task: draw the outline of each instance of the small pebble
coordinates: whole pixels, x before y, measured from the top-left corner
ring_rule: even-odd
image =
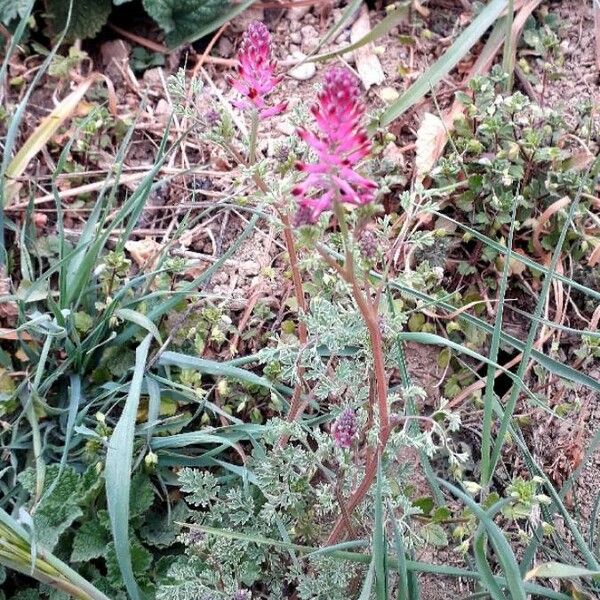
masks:
[[[289,75],[293,78],[300,81],[305,81],[310,79],[315,76],[316,70],[316,65],[312,62],[305,62],[293,68],[289,71]],[[298,59],[302,59],[306,58],[306,55],[299,53],[295,53],[291,58]]]
[[[310,4],[305,6],[301,6],[295,7],[288,9],[287,14],[287,18],[292,22],[297,22],[301,21],[304,16],[310,11]]]
[[[379,94],[382,100],[388,104],[393,102],[400,97],[399,92],[395,89],[391,87],[384,87],[380,90]]]
[[[239,273],[246,276],[254,276],[259,274],[261,269],[260,263],[253,261],[243,261],[239,266]]]
[[[170,107],[167,101],[163,98],[161,98],[158,102],[155,109],[155,115],[168,115],[172,112]]]
[[[276,125],[276,129],[281,133],[287,136],[295,135],[296,129],[293,124],[288,121],[279,121]]]
[[[149,69],[144,72],[143,77],[144,83],[151,87],[158,87],[158,86],[162,87],[161,67],[154,67],[156,68]]]
[[[302,50],[304,53],[308,53],[315,49],[319,42],[319,34],[315,27],[311,25],[306,25],[301,27],[302,43]]]
[[[400,151],[400,149],[394,142],[390,142],[385,147],[382,154],[382,158],[398,168],[402,168],[405,164],[405,160],[404,153]]]

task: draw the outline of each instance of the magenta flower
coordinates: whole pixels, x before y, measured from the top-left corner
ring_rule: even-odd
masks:
[[[282,113],[287,108],[287,101],[271,106],[267,105],[266,97],[280,82],[282,78],[274,76],[276,64],[272,57],[271,40],[270,33],[263,23],[255,21],[248,28],[244,36],[238,55],[238,79],[229,78],[230,84],[246,98],[232,103],[237,107],[244,110],[254,108],[258,110],[261,119],[265,119]]]
[[[314,164],[298,163],[296,168],[308,174],[305,180],[293,189],[292,193],[299,198],[299,212],[297,220],[313,224],[322,212],[332,208],[334,200],[350,205],[363,205],[373,201],[375,197],[376,183],[358,174],[355,169],[358,162],[368,155],[371,149],[371,144],[361,123],[365,110],[360,100],[360,93],[357,79],[345,68],[332,68],[325,75],[325,83],[311,111],[314,116],[319,130],[317,134],[304,129],[298,130],[298,135],[314,150],[318,157],[318,162]]]
[[[335,445],[341,448],[350,448],[358,430],[358,426],[356,416],[354,410],[351,408],[346,408],[335,421],[332,428],[332,433]]]

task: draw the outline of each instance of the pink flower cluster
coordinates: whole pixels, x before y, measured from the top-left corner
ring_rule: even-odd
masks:
[[[316,121],[319,132],[313,133],[305,129],[300,129],[297,134],[314,150],[318,157],[318,162],[313,164],[298,163],[297,168],[307,174],[306,179],[292,190],[293,194],[299,198],[299,209],[296,220],[297,224],[314,223],[321,213],[332,208],[334,201],[354,205],[364,205],[374,200],[377,186],[375,182],[362,176],[354,168],[371,151],[371,144],[362,125],[364,108],[360,100],[360,92],[358,82],[351,72],[343,68],[331,68],[325,75],[324,85],[311,111]]]
[[[272,56],[271,39],[269,31],[263,23],[255,21],[248,28],[244,36],[238,55],[238,79],[230,78],[230,83],[245,99],[233,103],[237,107],[244,110],[255,108],[259,112],[260,119],[264,119],[283,113],[287,106],[287,102],[282,102],[271,106],[267,104],[266,96],[279,84],[282,78],[274,75],[276,64]]]
[[[335,445],[341,448],[350,448],[358,430],[358,426],[355,411],[351,408],[346,408],[339,416],[334,423],[332,429],[332,433]]]

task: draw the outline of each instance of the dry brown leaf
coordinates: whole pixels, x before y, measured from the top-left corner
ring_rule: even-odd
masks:
[[[29,333],[25,332],[21,332],[19,333],[14,329],[0,328],[0,339],[4,340],[13,341],[21,340],[28,341],[32,341],[33,337]]]
[[[511,258],[509,264],[509,276],[519,276],[523,274],[528,267],[521,261],[516,258]],[[505,260],[505,256],[503,255],[498,257],[498,265],[500,271],[504,268]],[[526,253],[521,248],[516,248],[511,254],[517,254],[521,256],[526,256]]]
[[[542,257],[545,253],[541,244],[540,238],[544,230],[545,225],[547,224],[554,214],[565,208],[571,203],[571,199],[569,197],[565,196],[552,204],[545,210],[539,218],[533,232],[532,244],[537,255]]]
[[[600,242],[594,249],[591,254],[588,260],[588,264],[590,267],[594,267],[598,264],[600,264]]]
[[[0,303],[0,319],[1,319],[10,325],[16,324],[18,315],[19,313],[17,303],[11,299],[7,299]],[[0,297],[11,296],[12,279],[6,276],[6,268],[4,265],[0,265]]]
[[[147,238],[137,241],[129,241],[125,244],[125,248],[129,253],[136,264],[141,268],[148,267],[152,269],[163,247],[155,240],[151,238]]]
[[[418,130],[415,144],[416,148],[415,166],[417,179],[420,181],[427,175],[437,160],[441,155],[448,138],[447,133],[447,129],[443,121],[437,116],[430,113],[426,113]]]
[[[419,0],[413,0],[412,8],[421,15],[425,19],[429,18],[430,14],[430,10],[424,6],[423,6]]]
[[[186,268],[184,273],[185,277],[192,280],[196,279],[203,273],[207,270],[209,264],[202,261],[193,261]]]
[[[379,85],[385,81],[385,75],[378,57],[374,51],[373,43],[369,43],[353,51],[358,73],[365,89],[369,89],[373,85]],[[356,43],[370,32],[371,28],[368,7],[363,3],[358,17],[352,26],[350,39],[351,43]]]

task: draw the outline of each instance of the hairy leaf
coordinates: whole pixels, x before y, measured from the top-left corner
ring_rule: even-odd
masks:
[[[27,12],[31,0],[0,0],[0,21],[7,24],[14,19],[25,16]]]
[[[130,501],[130,518],[145,514],[152,505],[154,501],[154,491],[149,478],[145,473],[141,472],[133,477],[131,482]]]
[[[137,582],[148,581],[149,571],[152,564],[152,555],[136,538],[130,538],[130,545],[131,565]],[[123,581],[114,545],[111,541],[107,548],[106,560],[107,566],[107,577],[112,586],[116,588],[123,588]]]
[[[199,32],[203,30],[213,22],[223,16],[228,9],[229,3],[225,0],[143,0],[144,7],[148,13],[163,29],[167,34],[167,43],[171,46],[175,46],[187,39],[196,37]]]
[[[68,21],[70,5],[70,0],[46,0],[46,6],[52,32],[56,35],[61,34],[68,24],[67,39],[94,37],[104,27],[112,9],[112,0],[73,0],[72,12],[70,21]]]
[[[161,513],[155,512],[151,512],[147,518],[146,523],[141,530],[141,535],[144,541],[153,546],[160,548],[167,548],[176,542],[182,526],[177,524],[186,521],[190,512],[184,502],[180,502],[174,506],[170,514],[165,509]]]
[[[33,520],[38,540],[47,550],[52,551],[57,544],[60,536],[70,527],[73,522],[83,514],[78,504],[79,476],[72,467],[63,470],[58,481],[55,481],[59,473],[59,465],[52,465],[47,469],[45,481],[44,494],[34,513]],[[35,469],[29,468],[20,475],[19,479],[24,488],[33,495],[35,491],[36,481]]]
[[[110,541],[110,533],[108,528],[104,527],[96,520],[85,522],[77,532],[73,540],[73,544],[71,557],[71,561],[76,562],[84,562],[101,557],[106,555],[108,545]]]

